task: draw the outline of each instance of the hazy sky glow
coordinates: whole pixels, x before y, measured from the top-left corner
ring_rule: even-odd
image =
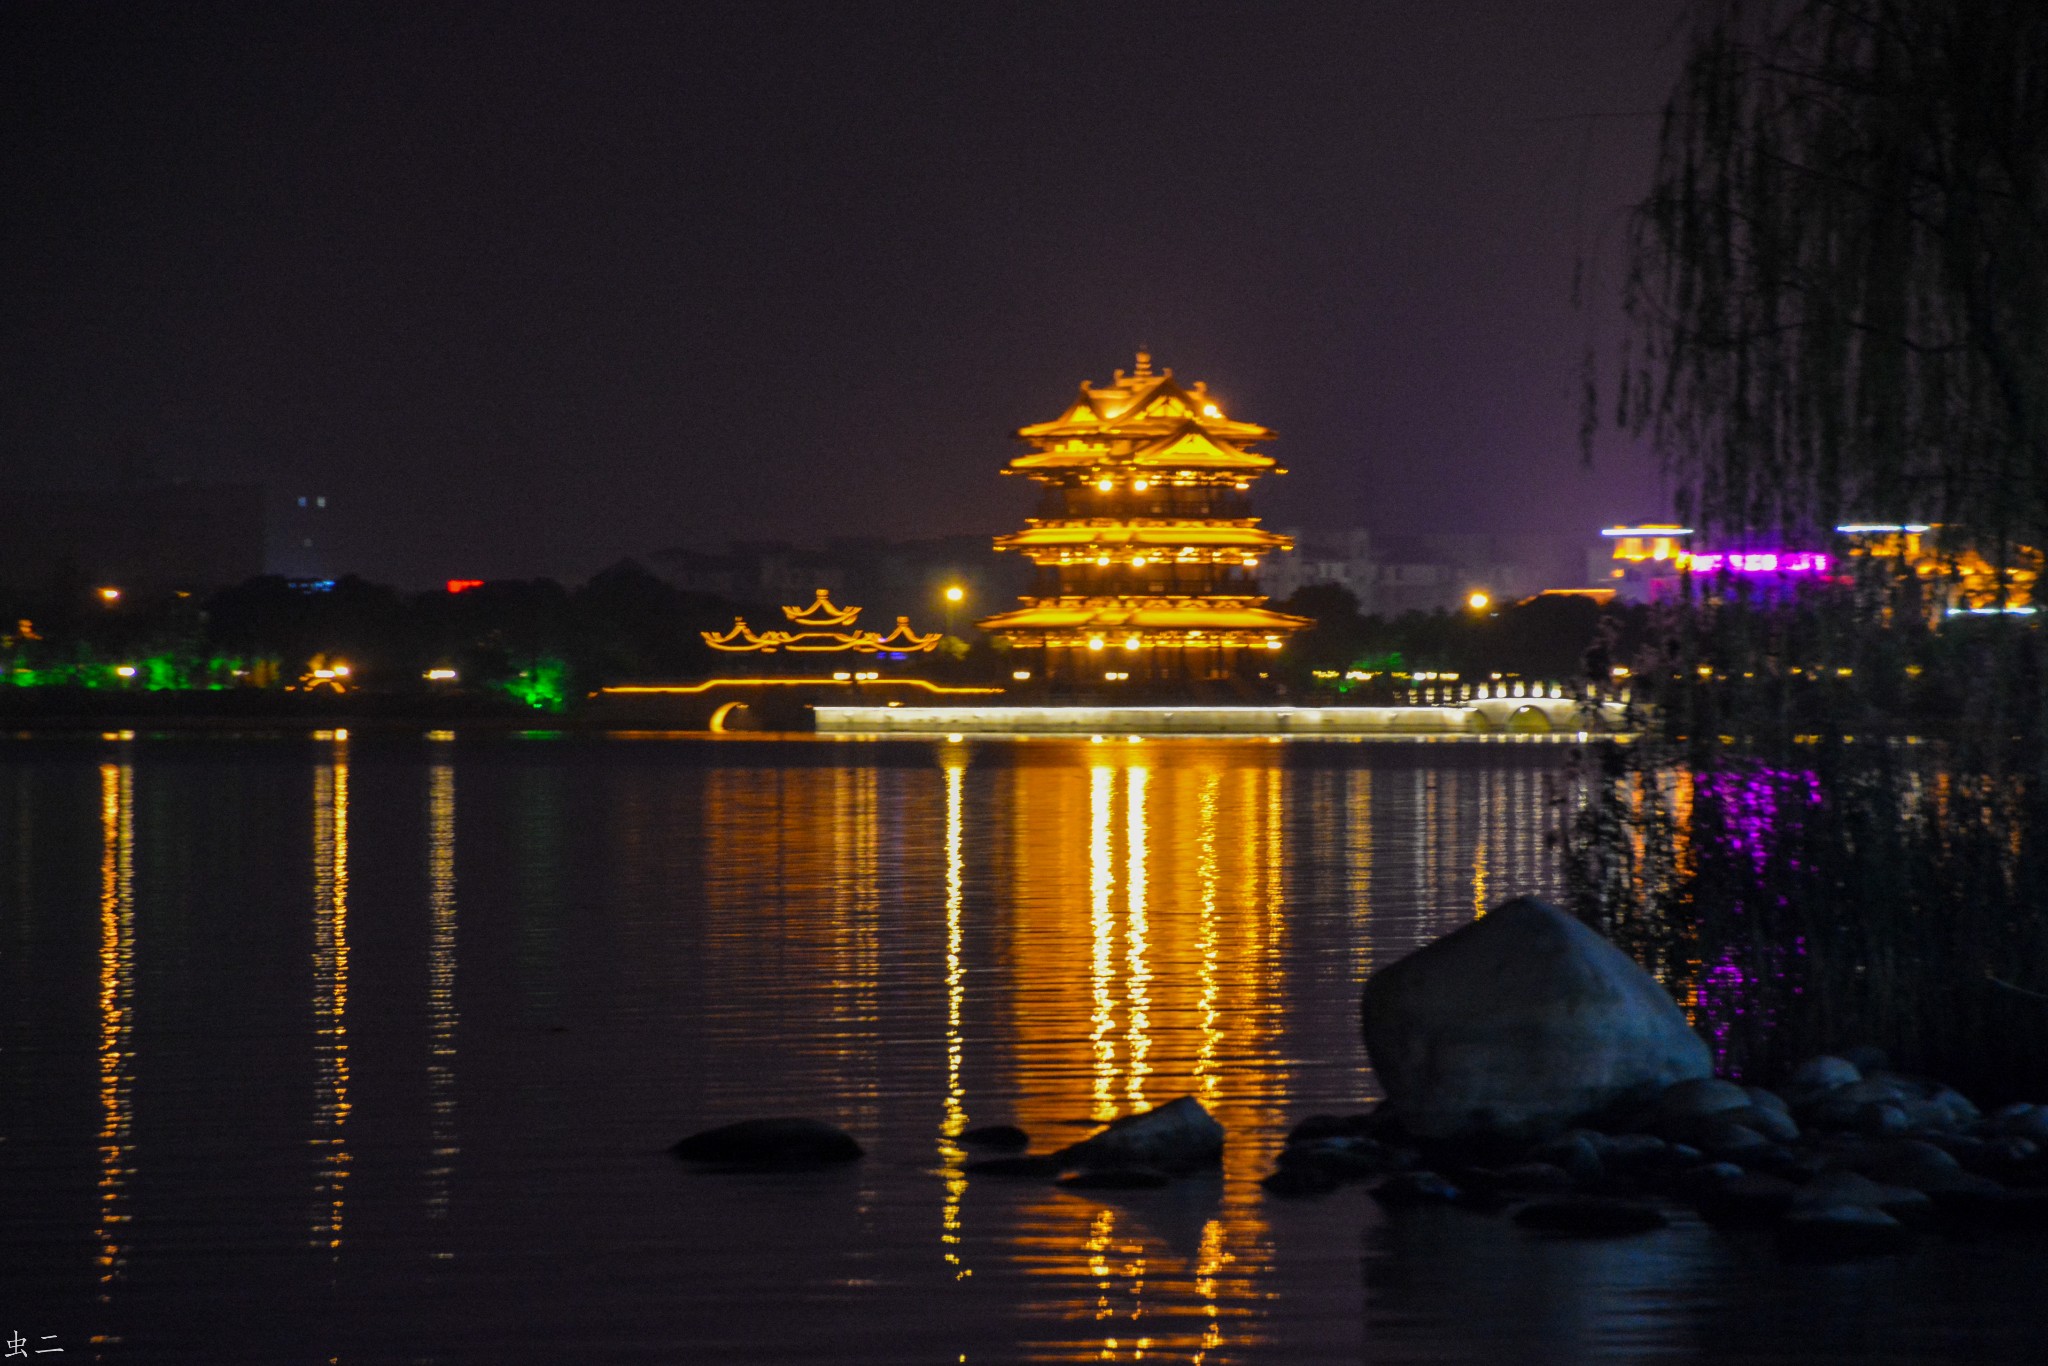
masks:
[[[1575,258],[1597,252],[1617,271],[1621,208],[1645,189],[1659,107],[1676,65],[1675,0],[1343,0],[1317,4],[120,5],[0,4],[4,381],[0,393],[0,480],[80,483],[136,474],[253,480],[331,496],[348,567],[387,580],[582,574],[623,554],[734,537],[998,533],[1019,523],[1031,492],[999,474],[1015,426],[1055,415],[1082,379],[1106,380],[1137,345],[1284,438],[1272,450],[1294,472],[1264,489],[1261,509],[1275,525],[1573,532],[1665,510],[1646,458],[1610,442],[1591,476],[1579,470],[1577,380],[1589,320],[1569,303]]]

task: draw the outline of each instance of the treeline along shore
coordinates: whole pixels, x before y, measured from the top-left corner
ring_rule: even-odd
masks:
[[[857,667],[957,683],[1012,686],[1016,664],[1002,645],[963,625],[936,650],[906,658],[723,654],[704,643],[704,632],[725,632],[736,619],[779,621],[781,607],[683,590],[627,559],[570,588],[551,580],[494,580],[450,590],[411,592],[352,576],[316,582],[265,575],[217,592],[134,592],[87,585],[29,594],[0,585],[0,717],[41,724],[114,718],[280,720],[337,718],[516,720],[538,711],[573,721],[592,692],[611,685],[763,673],[807,673]],[[1648,612],[1575,598],[1541,598],[1482,611],[1411,613],[1389,618],[1362,616],[1355,598],[1341,587],[1315,584],[1280,605],[1316,622],[1245,687],[1253,694],[1337,704],[1387,701],[1411,679],[1527,678],[1567,684],[1609,678],[1608,659],[1643,634]]]

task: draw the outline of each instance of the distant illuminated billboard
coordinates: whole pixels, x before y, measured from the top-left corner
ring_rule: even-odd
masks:
[[[1731,573],[1749,575],[1823,576],[1829,572],[1832,561],[1829,555],[1815,551],[1768,551],[1692,552],[1680,558],[1680,567],[1701,574]]]

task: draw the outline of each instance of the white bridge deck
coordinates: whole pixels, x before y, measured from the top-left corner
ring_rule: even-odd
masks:
[[[1533,734],[1624,731],[1625,709],[1615,702],[1588,704],[1571,699],[1509,697],[1446,705],[1383,706],[1195,705],[1120,706],[817,706],[814,715],[820,734],[1076,734],[1349,736]]]

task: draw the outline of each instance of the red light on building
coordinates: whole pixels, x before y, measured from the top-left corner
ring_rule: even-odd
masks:
[[[458,594],[482,587],[485,581],[474,579],[451,579],[446,582],[446,591],[450,594]]]

